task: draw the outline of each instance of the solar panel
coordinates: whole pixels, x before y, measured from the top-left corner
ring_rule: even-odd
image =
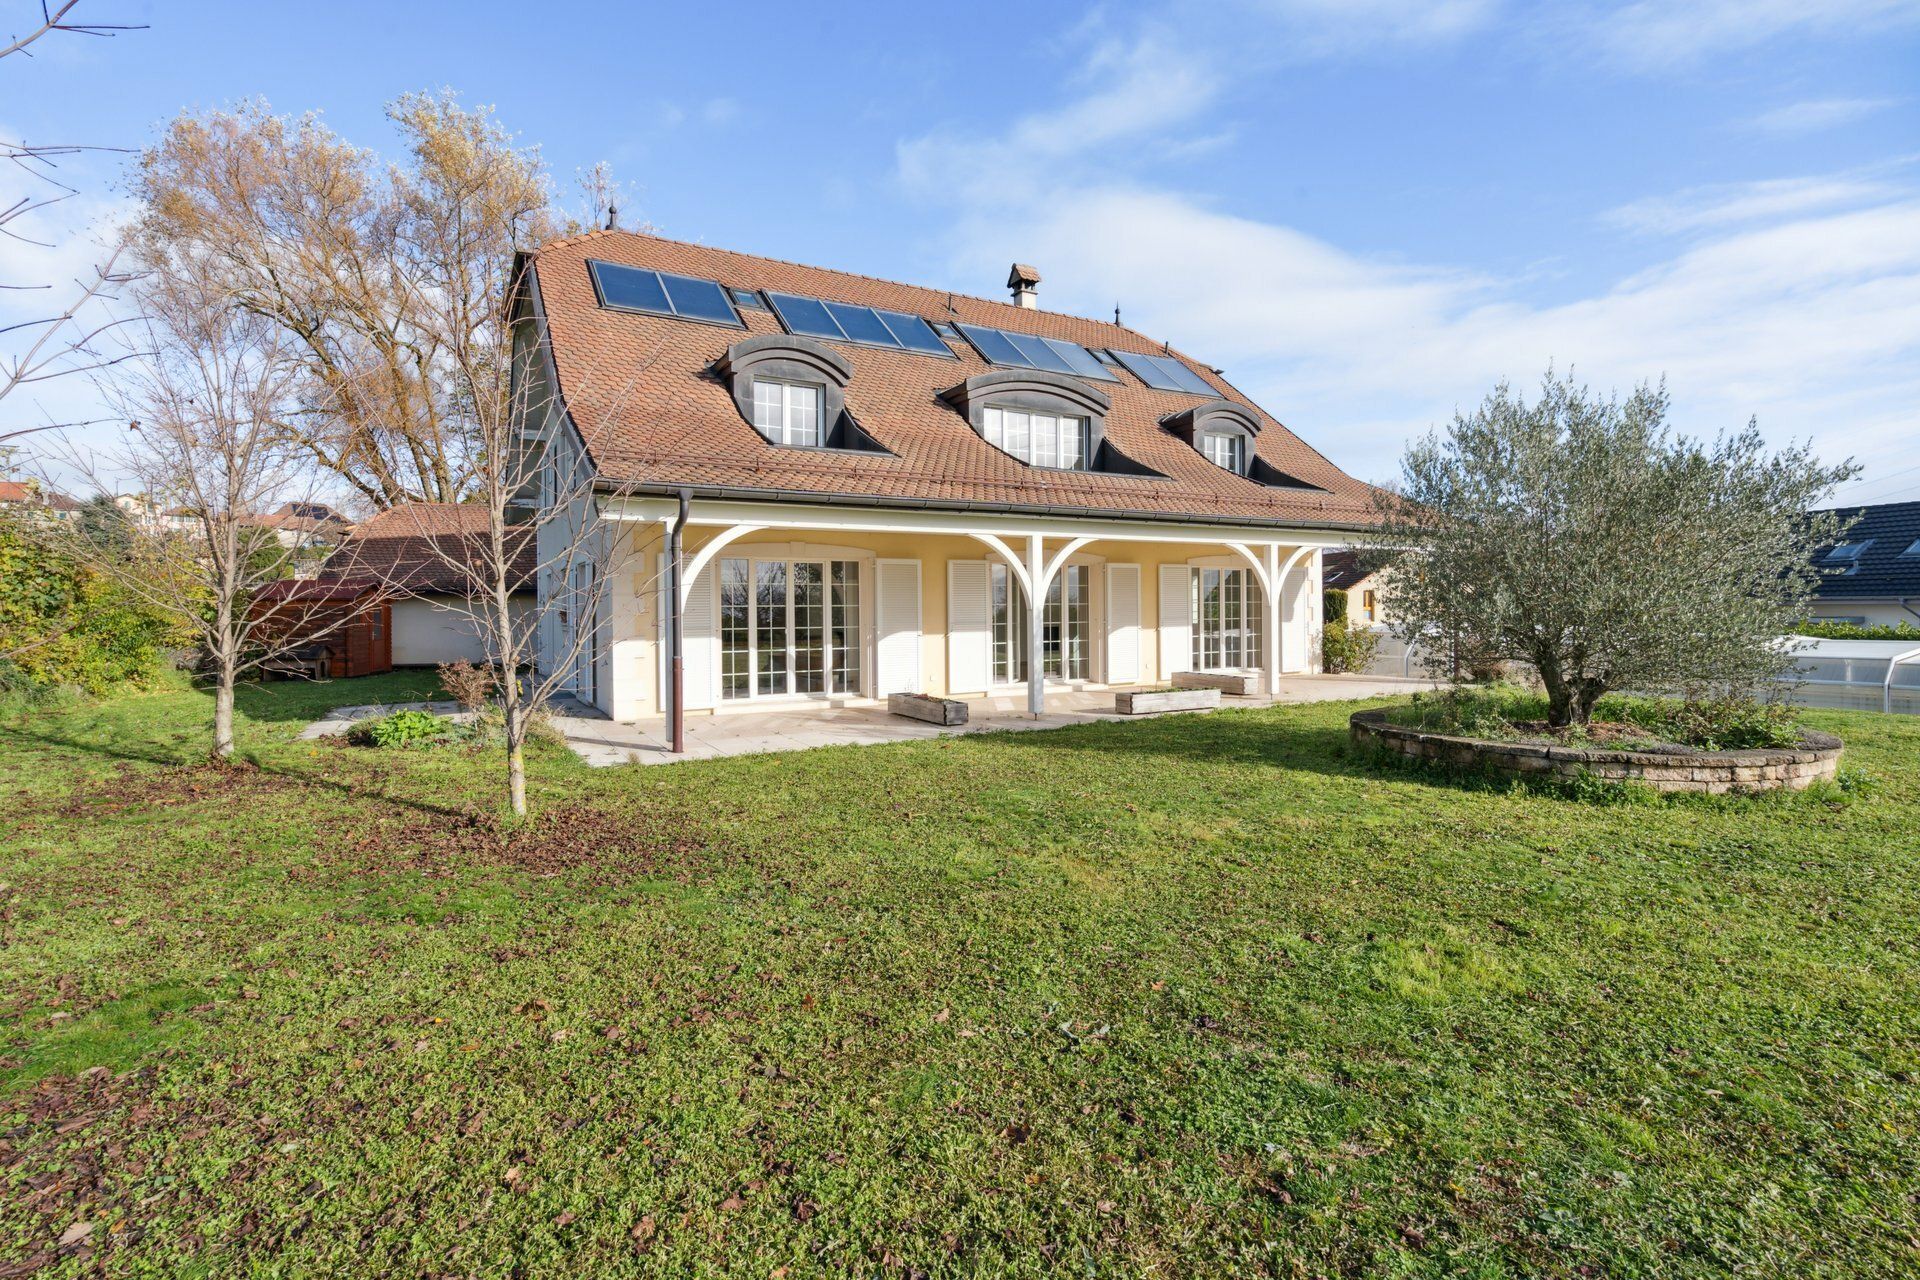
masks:
[[[827,310],[839,324],[848,339],[873,345],[898,346],[898,341],[877,314],[871,308],[831,302],[825,304]]]
[[[588,267],[602,306],[720,323],[744,328],[728,300],[725,291],[715,282],[593,260],[589,260]]]
[[[1151,355],[1115,349],[1112,353],[1131,371],[1151,388],[1184,392],[1212,397],[1219,395],[1219,391],[1193,373],[1184,363],[1169,356]]]
[[[790,333],[824,337],[844,340],[846,335],[821,302],[815,299],[768,291],[768,297],[782,322]]]
[[[928,322],[919,316],[887,311],[876,312],[904,348],[926,353],[951,356],[952,352],[940,339]]]
[[[685,317],[728,323],[738,323],[738,319],[722,288],[713,281],[662,273],[661,278],[676,314]]]
[[[1033,335],[964,324],[956,326],[989,363],[1014,367],[1038,369],[1116,383],[1117,377],[1101,365],[1088,350],[1074,343]]]
[[[918,316],[770,291],[766,294],[789,333],[918,352],[952,358],[952,352],[935,335],[927,322]]]

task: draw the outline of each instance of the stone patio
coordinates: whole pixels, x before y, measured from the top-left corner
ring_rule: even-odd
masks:
[[[570,747],[589,765],[656,764],[831,746],[864,745],[994,731],[1033,731],[1108,720],[1139,720],[1157,717],[1117,715],[1112,690],[1050,692],[1045,715],[1037,720],[1027,713],[1025,694],[968,699],[969,723],[959,726],[940,726],[890,714],[882,704],[829,708],[812,707],[687,717],[687,752],[677,756],[669,750],[665,718],[651,717],[628,723],[611,721],[596,709],[565,696],[551,700],[548,711]],[[1222,707],[1259,707],[1273,704],[1345,700],[1437,688],[1437,682],[1369,676],[1293,676],[1281,678],[1277,697],[1224,697]],[[302,731],[301,740],[343,734],[354,722],[412,708],[457,717],[458,705],[447,701],[340,706]],[[1207,714],[1203,711],[1181,711],[1169,715]]]
[[[1051,692],[1046,698],[1046,714],[1037,720],[1027,713],[1025,694],[967,699],[970,722],[960,726],[940,726],[891,714],[881,705],[692,715],[686,720],[686,753],[677,756],[668,749],[667,726],[662,716],[622,724],[570,699],[555,700],[554,719],[572,749],[591,765],[653,764],[840,745],[863,745],[994,731],[1033,731],[1108,720],[1137,720],[1157,717],[1116,715],[1112,690]],[[1278,699],[1223,697],[1222,707],[1259,707],[1278,702],[1309,702],[1353,699],[1439,687],[1434,682],[1362,676],[1299,676],[1281,678]],[[1165,713],[1175,715],[1206,714],[1203,710]]]

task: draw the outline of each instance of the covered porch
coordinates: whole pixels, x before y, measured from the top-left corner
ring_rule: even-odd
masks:
[[[622,724],[573,699],[558,700],[549,708],[569,747],[590,765],[657,764],[833,746],[869,745],[985,732],[1043,730],[1110,720],[1147,720],[1160,716],[1116,715],[1112,693],[1083,690],[1049,691],[1042,714],[1032,715],[1024,694],[968,698],[969,723],[958,726],[938,726],[894,715],[878,704],[780,710],[696,718],[688,722],[684,753],[671,751],[669,724],[663,715]],[[1432,681],[1338,675],[1282,676],[1276,696],[1222,698],[1222,709],[1362,698],[1435,687]],[[1208,714],[1202,711],[1177,711],[1163,715]]]
[[[1242,674],[1261,693],[1319,669],[1321,552],[1346,540],[1341,530],[1157,518],[1130,519],[695,497],[603,496],[598,515],[625,533],[595,627],[602,638],[575,692],[613,721],[673,720],[676,658],[685,694],[679,711],[691,738],[708,719],[782,713],[829,721],[843,711],[868,709],[896,691],[975,700],[996,720],[1054,715],[1056,695],[1158,686],[1187,671]]]

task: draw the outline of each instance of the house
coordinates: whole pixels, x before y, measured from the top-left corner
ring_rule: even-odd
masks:
[[[1150,686],[1182,672],[1310,673],[1318,669],[1322,556],[1373,525],[1372,490],[1337,468],[1202,361],[1126,326],[1039,309],[1037,270],[1016,264],[1005,300],[980,298],[610,229],[554,242],[525,259],[514,301],[514,397],[521,438],[541,454],[539,561],[551,567],[576,531],[590,524],[608,533],[612,558],[538,579],[541,659],[550,669],[580,651],[566,678],[581,697],[622,721],[669,711],[676,623],[683,638],[684,710],[698,714],[858,702],[898,692],[1019,696],[1038,715],[1047,690]]]
[[[1854,521],[1841,542],[1820,548],[1815,554],[1815,564],[1823,570],[1812,609],[1812,620],[1874,626],[1901,624],[1920,625],[1920,501],[1835,509],[1834,514]]]
[[[332,507],[322,503],[308,502],[286,502],[269,514],[249,518],[246,522],[272,531],[281,547],[294,550],[336,545],[353,527],[352,522]]]
[[[328,679],[376,674],[392,670],[392,610],[382,583],[372,577],[322,579],[287,579],[273,581],[254,594],[249,606],[255,619],[254,636],[284,651],[262,665],[266,671]]]
[[[1366,628],[1384,624],[1387,620],[1380,588],[1382,573],[1355,548],[1342,548],[1324,553],[1323,560],[1324,589],[1347,591],[1347,621],[1351,627]]]
[[[0,507],[26,511],[56,519],[70,519],[77,516],[83,505],[71,497],[45,488],[37,481],[30,479],[24,481],[0,480]]]
[[[392,609],[391,657],[396,666],[425,666],[460,660],[486,662],[489,650],[474,620],[470,592],[485,576],[476,576],[475,567],[487,563],[477,556],[490,527],[485,508],[470,504],[412,503],[390,509],[360,523],[320,568],[320,578],[358,578],[380,582]],[[521,626],[533,607],[533,538],[516,531],[514,572],[516,583],[509,611]]]

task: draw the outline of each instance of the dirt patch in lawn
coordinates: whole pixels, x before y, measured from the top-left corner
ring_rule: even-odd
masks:
[[[190,765],[155,768],[128,763],[119,763],[113,776],[81,785],[51,810],[58,817],[89,819],[114,816],[132,811],[188,805],[204,801],[252,799],[283,792],[301,785],[298,781],[264,771],[249,761],[220,763],[209,761]]]
[[[449,874],[479,866],[502,866],[537,874],[560,874],[586,868],[605,873],[596,880],[658,874],[687,880],[711,866],[706,845],[686,823],[656,815],[554,806],[515,824],[479,810],[392,823],[378,822],[345,834],[327,853],[361,871],[421,870]]]

